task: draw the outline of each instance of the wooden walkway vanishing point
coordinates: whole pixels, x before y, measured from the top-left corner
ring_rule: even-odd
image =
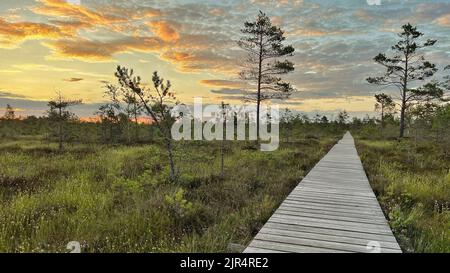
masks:
[[[353,138],[348,131],[342,139],[318,163],[289,195],[271,217],[244,251],[248,253],[288,252],[309,253],[377,252],[388,253],[401,253],[401,250],[386,220],[379,204],[371,188],[356,150]]]

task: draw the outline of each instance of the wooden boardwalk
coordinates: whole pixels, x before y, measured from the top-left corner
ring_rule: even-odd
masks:
[[[371,188],[358,155],[351,135],[348,131],[340,142],[332,148],[308,174],[290,194],[275,212],[244,251],[246,253],[292,252],[307,253],[374,252],[391,253],[400,253],[401,250],[386,220],[378,202]]]

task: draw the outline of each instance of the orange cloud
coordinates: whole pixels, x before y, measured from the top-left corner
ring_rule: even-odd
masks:
[[[450,27],[450,14],[448,14],[443,16],[442,16],[436,19],[435,22],[438,24],[442,26],[445,26]]]
[[[151,21],[153,22],[148,22],[147,24],[158,37],[167,42],[177,41],[180,37],[179,33],[175,30],[175,28],[171,26],[169,22],[165,21]]]
[[[141,22],[145,19],[163,15],[160,10],[148,7],[129,6],[125,7],[114,5],[96,6],[95,9],[87,5],[77,5],[71,4],[65,0],[35,0],[39,3],[30,9],[35,13],[47,17],[47,24],[27,23],[9,23],[5,21],[0,21],[0,46],[7,43],[7,38],[17,43],[26,39],[54,39],[42,43],[52,50],[54,58],[68,58],[91,62],[111,61],[116,54],[138,51],[143,52],[157,52],[161,59],[176,64],[179,70],[186,72],[208,70],[230,73],[236,73],[236,59],[228,56],[230,51],[223,52],[235,43],[226,35],[184,34],[179,33],[177,23],[173,21],[156,20],[148,22]],[[118,35],[110,37],[126,37],[94,40],[83,36],[80,30],[86,30],[97,33],[104,37],[106,30]]]
[[[63,36],[61,32],[57,27],[50,25],[41,23],[21,22],[9,22],[4,20],[0,17],[0,46],[9,47],[14,47],[19,43],[25,40],[32,39],[40,39],[47,38],[54,39]]]
[[[69,36],[75,36],[80,29],[92,27],[90,23],[76,20],[65,21],[59,20],[51,20],[50,22],[55,25],[60,29],[60,31]]]
[[[64,39],[52,42],[46,43],[47,46],[54,50],[55,57],[62,57],[78,59],[86,61],[106,61],[111,60],[114,54],[135,51],[148,52],[160,50],[164,44],[160,39],[153,37],[126,37],[128,38],[119,39],[106,42],[98,41],[93,41],[85,39]]]
[[[112,5],[105,6],[99,11],[88,8],[88,6],[71,4],[65,0],[37,0],[42,4],[31,9],[34,13],[46,16],[52,16],[65,19],[70,18],[70,22],[58,19],[61,24],[66,27],[78,28],[87,28],[99,26],[103,26],[113,29],[122,29],[117,24],[123,23],[129,26],[130,19],[137,20],[160,16],[163,14],[160,10],[148,7],[139,7],[129,8]]]
[[[38,0],[42,5],[33,8],[32,11],[37,14],[48,16],[68,17],[73,20],[75,19],[90,25],[107,25],[116,22],[124,21],[124,19],[114,15],[100,13],[87,8],[83,5],[79,5],[71,4],[65,0]]]
[[[178,65],[180,71],[187,72],[199,71],[204,70],[210,70],[219,72],[232,73],[237,73],[236,68],[237,68],[236,61],[237,60],[209,51],[189,52],[181,51],[165,51],[161,56],[162,59],[176,64]]]
[[[135,14],[133,11],[133,19],[141,19],[155,17],[162,16],[163,14],[160,10],[152,8],[146,7],[148,8],[140,8]]]
[[[200,83],[207,86],[213,87],[232,88],[244,88],[246,87],[246,83],[239,81],[227,80],[213,79],[211,80],[201,80]]]

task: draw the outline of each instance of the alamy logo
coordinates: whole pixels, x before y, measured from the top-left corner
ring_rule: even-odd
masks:
[[[67,245],[67,249],[70,250],[70,253],[81,253],[81,246],[80,242],[76,241],[70,241]]]
[[[189,107],[185,105],[178,105],[173,108],[172,115],[177,118],[171,129],[172,138],[175,140],[205,140],[209,141],[216,140],[258,140],[256,117],[257,117],[256,106],[234,105],[211,105],[203,106],[202,98],[194,98],[193,113]],[[273,151],[279,148],[279,108],[277,105],[268,107],[264,105],[260,107],[259,126],[259,139],[261,142],[260,151]]]
[[[380,242],[376,241],[369,241],[367,245],[366,246],[367,251],[370,253],[381,253],[382,251]]]

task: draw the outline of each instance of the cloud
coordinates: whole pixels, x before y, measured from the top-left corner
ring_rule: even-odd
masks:
[[[0,74],[3,73],[11,74],[22,73],[22,71],[21,70],[11,69],[0,69]]]
[[[295,99],[297,100],[290,99],[288,100],[272,100],[271,103],[273,105],[280,105],[280,107],[285,106],[299,106],[304,104],[304,102],[303,100]]]
[[[63,81],[70,82],[78,82],[84,80],[83,78],[79,78],[73,77],[71,78],[63,79]]]
[[[211,92],[217,94],[234,95],[243,95],[247,93],[247,92],[241,89],[221,88],[223,89],[211,90]]]
[[[448,14],[443,16],[442,16],[438,18],[433,22],[435,22],[439,25],[443,26],[450,27],[450,14]]]
[[[68,36],[76,36],[77,32],[81,29],[88,28],[92,27],[92,24],[86,21],[82,21],[75,19],[71,19],[66,21],[62,20],[50,20],[49,22],[58,27],[61,33],[63,33]]]
[[[224,15],[224,9],[222,8],[213,8],[208,11],[211,15],[216,16],[220,16]]]
[[[164,41],[169,42],[177,41],[180,37],[179,33],[177,31],[169,22],[165,21],[151,21],[153,22],[148,22],[147,24],[152,30],[156,35]]]
[[[283,6],[297,6],[302,5],[304,1],[302,0],[251,0],[249,1],[253,4],[257,4],[265,6],[278,6],[276,7]]]
[[[54,82],[62,85],[61,79],[84,78],[83,84],[72,84],[73,92],[88,92],[77,88],[91,88],[93,94],[98,86],[87,86],[94,82],[98,85],[100,80],[113,80],[110,64],[89,64],[89,73],[84,63],[59,61],[75,59],[87,62],[115,62],[120,60],[141,70],[143,66],[138,62],[149,62],[157,68],[200,74],[190,76],[184,92],[186,97],[197,91],[198,85],[202,90],[213,89],[209,95],[225,98],[239,99],[247,86],[234,78],[241,67],[243,52],[236,45],[235,41],[241,35],[239,31],[246,20],[254,20],[258,9],[248,9],[250,2],[266,12],[273,22],[287,32],[287,44],[292,44],[297,51],[291,60],[295,63],[295,72],[282,77],[301,90],[292,97],[292,105],[299,105],[301,100],[310,101],[319,108],[330,108],[333,100],[340,101],[340,106],[345,104],[344,98],[350,96],[371,96],[376,90],[365,82],[365,77],[379,74],[382,69],[373,64],[372,58],[378,53],[389,49],[389,45],[395,42],[396,36],[383,30],[398,32],[402,24],[408,22],[418,25],[428,38],[439,38],[439,42],[429,55],[441,52],[442,57],[429,59],[438,63],[449,56],[450,4],[439,1],[413,1],[391,0],[380,6],[369,6],[365,1],[299,1],[279,0],[207,1],[130,1],[84,0],[81,6],[69,5],[66,0],[18,0],[34,4],[23,6],[12,18],[2,14],[0,25],[0,47],[14,47],[27,40],[42,40],[42,44],[48,47],[51,55],[45,59],[47,65],[41,65],[39,57],[50,53],[33,42],[23,46],[24,50],[36,50],[31,61],[36,64],[13,65],[24,59],[11,56],[0,70],[2,81],[14,80],[12,84],[35,80],[36,73],[27,77],[11,74],[30,71],[42,71],[42,75],[52,75]],[[187,78],[174,72],[171,76],[176,81]],[[59,67],[54,67],[51,61],[56,59]],[[62,73],[45,73],[44,71],[57,71]],[[62,67],[64,63],[74,65]],[[4,89],[13,88],[5,84]],[[157,57],[168,64],[163,64]]]
[[[15,68],[24,71],[43,71],[62,72],[71,72],[75,70],[70,68],[66,68],[51,66],[42,64],[30,63],[24,63],[22,64],[17,64],[12,66]]]
[[[48,101],[46,100],[39,100],[27,99],[24,97],[3,97],[0,91],[0,106],[9,104],[15,109],[19,109],[27,115],[32,115],[41,116],[46,115],[46,111],[48,110],[48,105],[47,107]],[[82,117],[92,117],[94,112],[100,107],[101,103],[83,103],[83,104],[70,108],[77,116]]]
[[[224,55],[219,54],[215,52],[209,51],[198,51],[194,52],[180,51],[169,51],[171,50],[165,52],[161,55],[162,59],[176,64],[179,70],[183,72],[192,72],[206,70],[221,72],[232,73],[236,73],[237,64],[237,60]]]
[[[20,43],[26,40],[37,39],[56,39],[64,36],[60,29],[54,26],[47,24],[42,23],[20,22],[9,22],[4,20],[0,17],[0,47],[10,48],[14,48]]]
[[[217,97],[214,99],[219,100],[227,100],[238,101],[245,102],[246,100],[246,99],[245,95],[225,95]]]
[[[0,91],[0,98],[16,99],[21,98],[27,98],[24,96],[19,94],[15,94],[10,92],[2,91]]]
[[[333,30],[317,29],[299,28],[286,34],[292,36],[321,36],[340,35],[349,35],[354,33],[354,31],[350,30]]]
[[[200,83],[207,86],[216,87],[235,88],[242,88],[247,86],[247,84],[246,83],[241,81],[225,80],[216,79],[212,79],[210,80],[201,80]]]
[[[37,0],[42,4],[32,8],[33,13],[49,16],[62,17],[74,19],[78,20],[80,22],[84,22],[90,26],[97,25],[109,25],[118,22],[122,22],[126,19],[110,13],[97,12],[93,10],[88,8],[84,5],[78,5],[72,4],[64,0]]]
[[[114,54],[121,53],[125,53],[135,51],[148,52],[160,50],[164,45],[162,41],[158,38],[152,37],[124,37],[126,38],[117,39],[105,42],[103,41],[96,41],[84,39],[72,40],[74,39],[66,39],[45,43],[49,47],[54,51],[54,57],[79,59],[85,61],[111,61]]]
[[[229,73],[236,73],[236,58],[229,49],[236,44],[229,36],[216,29],[207,30],[207,28],[217,28],[212,24],[204,21],[202,26],[194,22],[200,18],[209,18],[202,13],[203,5],[190,5],[189,13],[183,8],[167,7],[163,10],[124,1],[119,1],[107,5],[100,3],[94,4],[90,2],[82,5],[75,5],[65,0],[37,0],[37,4],[28,9],[34,13],[48,20],[46,24],[28,22],[23,24],[0,21],[0,34],[4,34],[9,40],[0,36],[0,47],[11,47],[18,44],[26,39],[45,39],[42,44],[51,49],[52,55],[46,59],[51,60],[75,59],[87,62],[113,62],[116,54],[139,52],[153,52],[158,54],[161,59],[175,64],[180,72],[197,72],[205,70],[219,71]],[[220,7],[214,7],[207,9],[214,13],[222,12],[226,16],[228,11]],[[173,16],[178,14],[189,17],[182,24],[176,23],[180,16]],[[146,21],[147,18],[163,17],[159,20]],[[11,34],[14,30],[15,40],[11,41]],[[174,18],[169,21],[165,18]],[[182,28],[183,32],[178,31]]]
[[[29,9],[34,13],[47,17],[52,26],[58,29],[60,33],[73,37],[78,35],[80,30],[98,31],[101,27],[110,31],[131,33],[138,30],[140,21],[163,15],[163,12],[155,8],[137,5],[119,5],[115,4],[88,6],[90,5],[80,5],[71,3],[65,0],[36,0],[39,4]]]
[[[162,16],[164,14],[161,10],[152,8],[150,7],[139,7],[137,10],[132,16],[133,19],[144,19]]]

